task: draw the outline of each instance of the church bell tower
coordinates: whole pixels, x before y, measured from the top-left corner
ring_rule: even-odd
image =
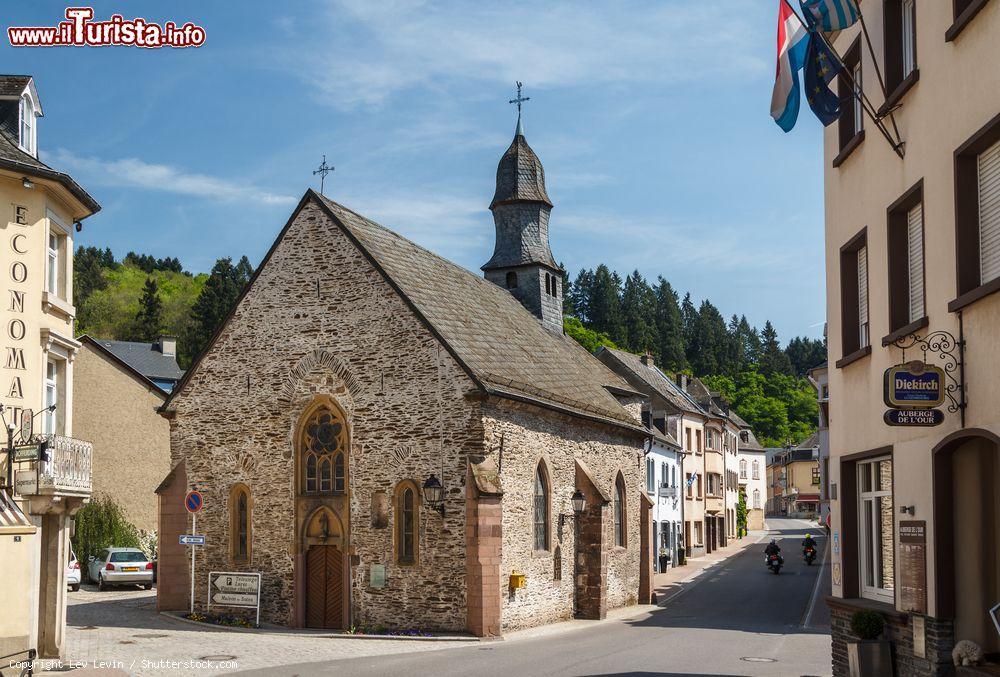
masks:
[[[494,217],[496,236],[495,250],[490,260],[482,266],[486,279],[508,290],[552,332],[562,334],[563,272],[553,259],[550,249],[548,230],[550,212],[553,206],[547,195],[542,164],[525,139],[521,119],[521,104],[529,99],[521,97],[521,85],[519,81],[517,98],[510,101],[518,105],[518,119],[513,141],[500,160],[496,176],[496,189],[490,208]]]

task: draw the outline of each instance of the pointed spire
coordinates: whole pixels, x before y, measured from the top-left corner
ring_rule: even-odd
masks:
[[[521,114],[519,110],[516,128],[515,133],[515,137],[520,136],[524,136]]]

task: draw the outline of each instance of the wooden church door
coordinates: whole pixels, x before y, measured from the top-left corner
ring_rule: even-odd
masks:
[[[306,626],[311,628],[344,629],[344,554],[334,545],[314,545],[308,548],[306,567]]]

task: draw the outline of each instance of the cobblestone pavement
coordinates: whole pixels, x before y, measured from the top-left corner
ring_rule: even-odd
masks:
[[[427,641],[400,639],[374,639],[331,637],[328,633],[309,633],[253,632],[197,626],[158,614],[155,609],[155,591],[125,588],[101,592],[85,584],[79,592],[70,592],[67,613],[66,665],[87,664],[85,672],[96,674],[95,668],[105,675],[169,675],[174,676],[220,674],[240,670],[263,669],[300,662],[312,662],[479,646],[477,641],[445,640]]]

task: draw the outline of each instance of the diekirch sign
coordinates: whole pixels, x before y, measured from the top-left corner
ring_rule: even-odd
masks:
[[[944,403],[946,390],[945,373],[941,368],[918,361],[914,361],[886,369],[884,376],[884,399],[886,406],[893,408],[934,408]]]
[[[926,521],[908,520],[900,520],[899,525],[899,535],[901,566],[897,569],[901,575],[900,585],[901,605],[903,611],[927,614],[926,549]]]
[[[884,414],[884,419],[885,423],[891,426],[906,426],[927,427],[940,425],[944,420],[944,413],[939,409],[889,409]]]

